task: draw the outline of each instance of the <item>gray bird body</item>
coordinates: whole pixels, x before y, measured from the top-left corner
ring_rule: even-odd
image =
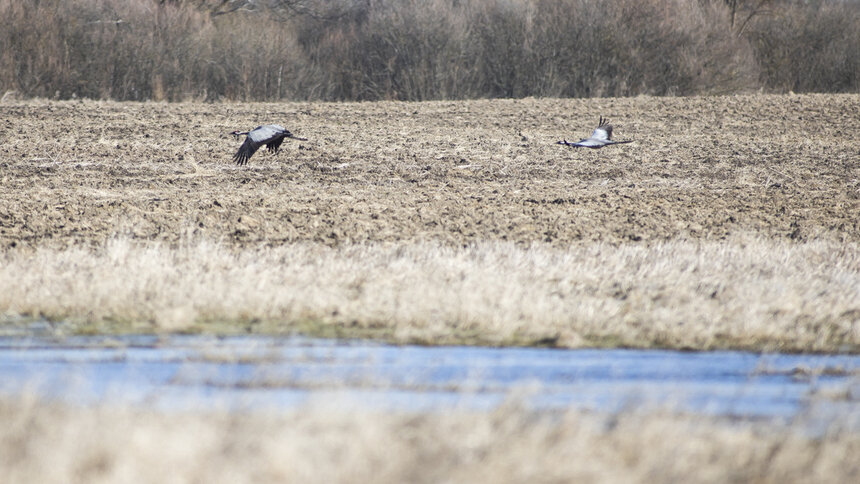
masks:
[[[593,131],[592,135],[588,138],[583,139],[577,142],[560,141],[556,144],[561,144],[566,146],[583,147],[598,149],[607,145],[629,143],[633,140],[617,141],[611,140],[612,132],[612,126],[608,123],[608,119],[600,117],[598,127]]]
[[[298,137],[294,135],[283,127],[275,124],[262,125],[250,131],[246,132],[235,131],[231,133],[235,136],[246,135],[246,139],[232,159],[237,165],[243,165],[247,163],[250,158],[262,145],[266,145],[268,151],[274,153],[278,152],[282,143],[285,138],[290,138],[302,141],[307,139]]]

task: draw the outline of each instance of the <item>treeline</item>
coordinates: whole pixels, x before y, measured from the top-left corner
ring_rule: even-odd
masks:
[[[810,92],[860,92],[860,1],[635,0],[277,0],[254,2],[230,0],[0,0],[0,92],[15,91],[26,97],[66,98],[79,97],[125,100],[410,100],[540,96],[566,97],[712,94],[754,90]]]

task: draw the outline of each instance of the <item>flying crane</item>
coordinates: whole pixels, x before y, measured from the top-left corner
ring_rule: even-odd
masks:
[[[611,140],[612,131],[612,127],[609,123],[608,119],[605,119],[601,116],[597,127],[589,138],[583,139],[577,142],[568,142],[567,140],[559,141],[556,144],[561,144],[566,146],[583,147],[598,149],[608,145],[628,143],[632,142],[634,140],[616,141]]]
[[[282,143],[285,138],[290,138],[302,141],[308,141],[305,138],[297,137],[280,125],[272,124],[259,126],[251,131],[236,131],[229,133],[235,136],[246,135],[246,139],[233,157],[233,161],[239,165],[245,165],[253,154],[263,145],[266,145],[268,151],[272,153],[277,153]]]

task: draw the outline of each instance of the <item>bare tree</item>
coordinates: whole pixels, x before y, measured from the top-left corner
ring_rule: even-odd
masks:
[[[723,0],[729,9],[731,28],[735,31],[738,36],[742,35],[750,21],[757,15],[767,14],[772,12],[777,0]]]
[[[160,0],[160,3],[188,3],[208,12],[213,16],[225,15],[241,11],[251,12],[256,11],[264,11],[274,16],[284,19],[296,16],[308,16],[320,19],[326,19],[339,17],[351,9],[364,4],[370,0]]]

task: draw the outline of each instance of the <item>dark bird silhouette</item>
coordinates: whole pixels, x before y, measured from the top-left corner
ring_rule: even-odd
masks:
[[[594,149],[598,149],[608,145],[628,143],[632,142],[634,140],[616,141],[611,140],[612,132],[612,127],[609,123],[608,119],[605,119],[601,116],[597,127],[589,138],[583,139],[577,142],[559,141],[556,143],[567,146],[582,147],[586,147]]]
[[[239,165],[243,165],[247,163],[250,158],[262,145],[266,145],[269,152],[274,153],[278,152],[282,143],[285,138],[290,138],[302,141],[307,141],[307,139],[298,137],[294,135],[283,127],[279,125],[272,124],[259,126],[253,130],[244,132],[236,131],[229,133],[235,136],[246,135],[246,139],[233,158],[234,162]]]

